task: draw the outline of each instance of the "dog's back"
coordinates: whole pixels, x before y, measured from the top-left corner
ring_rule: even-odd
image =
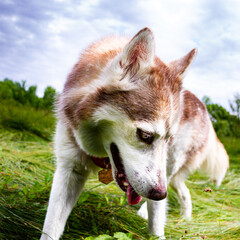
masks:
[[[169,144],[167,169],[168,171],[168,181],[177,193],[181,206],[182,215],[187,218],[191,218],[192,208],[190,192],[185,184],[185,178],[196,170],[199,169],[209,175],[215,182],[218,187],[221,183],[229,166],[229,159],[225,149],[217,137],[205,106],[196,96],[187,90],[186,90],[182,92],[182,108],[180,121],[178,130],[176,134],[171,140]]]
[[[178,132],[173,138],[169,146],[168,163],[168,170],[169,180],[176,174],[180,173],[187,175],[193,172],[197,169],[200,169],[207,173],[215,181],[218,186],[220,185],[227,169],[229,165],[229,161],[228,156],[223,146],[217,137],[205,106],[195,95],[185,89],[182,94],[182,112]]]

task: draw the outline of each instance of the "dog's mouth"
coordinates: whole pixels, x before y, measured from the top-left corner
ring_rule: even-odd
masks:
[[[127,192],[128,202],[129,206],[130,205],[138,204],[141,201],[142,197],[136,192],[129,182],[126,175],[122,160],[120,154],[119,150],[116,144],[113,143],[112,142],[110,147],[112,156],[116,169],[114,175],[115,173],[115,179],[120,188],[125,192]]]

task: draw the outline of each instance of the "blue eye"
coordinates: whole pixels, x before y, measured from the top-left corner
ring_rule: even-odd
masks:
[[[153,133],[147,132],[142,130],[138,128],[136,133],[139,140],[140,140],[145,143],[150,145],[150,143],[151,145],[154,139],[154,137]]]

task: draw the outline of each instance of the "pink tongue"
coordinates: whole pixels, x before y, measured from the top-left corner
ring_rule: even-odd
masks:
[[[142,197],[135,192],[135,191],[130,184],[129,184],[127,188],[128,204],[129,205],[133,205],[137,204],[141,201]]]

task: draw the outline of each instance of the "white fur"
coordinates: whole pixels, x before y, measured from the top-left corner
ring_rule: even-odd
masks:
[[[143,203],[137,214],[146,220],[149,220],[148,225],[149,229],[149,233],[154,235],[159,236],[159,239],[165,239],[164,234],[164,228],[166,221],[167,200],[168,199],[163,199],[165,200],[157,201],[147,200],[147,201]]]
[[[126,174],[130,183],[137,192],[146,198],[150,189],[154,188],[159,181],[164,185],[167,183],[166,174],[166,141],[158,138],[153,151],[151,149],[147,150],[145,144],[139,141],[136,135],[136,128],[134,123],[124,114],[109,106],[98,109],[95,113],[95,125],[101,120],[100,115],[106,120],[112,123],[107,132],[110,134],[103,134],[102,139],[104,143],[104,147],[110,159],[114,173],[115,168],[109,147],[111,142],[116,143],[119,148],[125,169]],[[55,148],[57,160],[57,168],[54,176],[48,209],[45,221],[41,240],[54,239],[59,239],[64,229],[64,226],[68,216],[82,190],[90,171],[95,169],[90,158],[85,153],[89,150],[84,148],[83,139],[80,140],[79,132],[74,131],[74,135],[77,142],[73,143],[69,136],[69,134],[60,121],[58,122],[55,139]],[[151,229],[152,224],[150,220],[150,233],[163,235],[164,222],[161,224],[154,223],[154,225]],[[164,207],[158,207],[157,203],[151,203],[150,208],[154,219],[159,220],[153,212],[153,205],[159,210],[159,214],[163,212]],[[139,127],[144,125],[148,130],[152,125],[151,123],[147,128],[147,123],[138,123]],[[151,174],[146,174],[147,168],[151,169]],[[161,170],[161,179],[160,181],[158,172]],[[153,129],[158,129],[155,125]],[[80,147],[85,151],[83,152]]]
[[[105,149],[108,154],[110,158],[113,169],[113,173],[115,169],[109,146],[113,142],[118,146],[123,162],[128,179],[131,184],[136,191],[142,196],[147,197],[148,191],[156,185],[160,181],[163,185],[167,183],[165,167],[166,163],[166,142],[162,139],[158,139],[156,140],[154,149],[146,148],[146,144],[139,141],[136,135],[136,127],[143,127],[144,130],[148,130],[157,129],[157,122],[156,125],[145,122],[137,122],[133,123],[124,113],[120,112],[113,108],[109,106],[105,106],[100,108],[95,112],[94,117],[98,122],[102,118],[112,123],[112,126],[110,123],[110,129],[108,129],[107,133],[104,133],[102,137],[104,144]],[[152,174],[146,174],[147,169],[151,168]],[[159,169],[161,172],[161,179],[159,179],[158,174]]]
[[[97,107],[89,119],[79,119],[78,127],[71,125],[71,121],[65,115],[61,108],[60,119],[57,125],[55,138],[56,170],[54,176],[46,218],[44,224],[41,240],[59,239],[64,231],[64,227],[68,217],[78,198],[91,171],[98,169],[94,164],[90,156],[101,157],[110,157],[114,178],[116,169],[110,149],[111,143],[115,143],[119,150],[126,175],[130,184],[138,194],[144,197],[149,197],[149,192],[154,189],[166,189],[169,182],[177,193],[181,206],[183,217],[191,218],[192,208],[190,193],[184,182],[188,174],[199,168],[206,170],[219,186],[228,166],[228,157],[222,145],[218,140],[212,127],[210,120],[201,122],[204,126],[209,126],[209,135],[202,134],[199,119],[186,120],[180,124],[183,108],[183,91],[180,96],[180,106],[179,111],[174,111],[174,105],[178,100],[174,99],[174,95],[170,96],[171,105],[165,114],[169,118],[168,129],[162,111],[160,117],[154,121],[147,120],[141,121],[133,121],[123,112],[108,103]],[[84,101],[101,88],[116,89],[123,91],[128,91],[141,86],[141,84],[136,84],[135,79],[147,72],[154,63],[155,47],[152,34],[149,28],[141,31],[125,46],[120,54],[108,62],[104,68],[99,71],[100,62],[96,63],[97,79],[92,79],[81,87],[73,87],[64,91],[60,98],[60,105],[66,102],[70,103],[74,99],[78,101]],[[148,199],[139,211],[139,215],[148,220],[149,234],[158,235],[160,239],[164,239],[164,227],[166,222],[167,200],[155,201]],[[147,144],[140,140],[136,133],[137,128],[153,133],[155,138],[152,144]],[[134,59],[136,63],[132,70],[124,75],[124,68],[131,60],[131,51],[138,50],[140,43],[139,59]],[[182,73],[190,63],[182,58],[180,70],[176,65],[177,61],[172,64],[172,68]],[[99,45],[98,53],[106,51],[106,47],[109,43]],[[193,156],[188,155],[193,146],[198,150]],[[168,142],[168,135],[174,135],[173,140]],[[188,156],[192,157],[191,161],[187,161]],[[90,63],[85,69],[89,69]],[[198,109],[199,114],[202,109]]]
[[[191,198],[189,190],[186,185],[184,181],[185,181],[186,175],[184,175],[184,173],[179,172],[181,173],[175,175],[171,180],[171,185],[176,192],[178,196],[179,201],[181,206],[181,213],[183,217],[187,219],[191,219],[192,211],[192,205]]]
[[[148,214],[147,205],[147,201],[145,201],[141,206],[137,213],[137,214],[146,220],[148,220]]]
[[[161,119],[160,119],[157,124],[156,123],[157,129],[154,131],[157,132],[160,136],[161,137],[162,137],[166,135],[166,125],[165,120]]]
[[[56,132],[55,139],[55,148],[57,160],[57,166],[53,181],[49,204],[45,221],[42,233],[41,240],[59,239],[64,229],[65,223],[83,188],[86,180],[91,170],[94,166],[90,160],[89,162],[89,157],[75,145],[69,137],[69,135],[62,123],[58,121]]]
[[[148,227],[149,233],[159,237],[159,239],[165,239],[164,234],[164,229],[166,221],[167,202],[167,199],[162,199],[164,200],[158,201],[147,200],[148,219]]]
[[[209,141],[207,153],[206,158],[201,167],[201,170],[206,173],[210,175],[211,179],[215,181],[216,182],[216,186],[220,186],[223,179],[226,173],[226,171],[229,166],[229,159],[227,153],[222,144],[216,137],[216,132],[215,134],[214,130],[212,126],[209,132]]]
[[[154,125],[148,122],[141,121],[137,121],[136,123],[135,121],[135,127],[140,129],[146,132],[151,132],[151,133],[155,132],[156,129],[154,129]]]
[[[192,208],[190,193],[184,182],[188,173],[200,167],[209,170],[219,186],[226,171],[227,161],[227,156],[225,150],[218,141],[212,128],[210,128],[209,139],[205,147],[195,157],[193,164],[189,164],[187,169],[182,168],[186,160],[186,154],[190,145],[195,141],[196,130],[193,123],[184,122],[175,134],[173,143],[168,147],[165,139],[161,137],[166,133],[164,121],[160,119],[154,123],[150,123],[145,121],[139,122],[134,122],[127,117],[124,113],[109,105],[105,105],[97,109],[89,123],[97,127],[101,125],[103,118],[107,125],[107,129],[102,129],[100,137],[103,144],[103,149],[110,158],[114,173],[115,168],[110,149],[110,144],[113,142],[118,146],[129,182],[138,193],[144,197],[147,197],[148,191],[153,188],[160,182],[164,187],[169,181],[177,193],[181,207],[183,216],[187,218],[191,218]],[[59,239],[63,231],[68,216],[84,186],[86,180],[91,170],[95,170],[96,168],[87,154],[92,155],[98,155],[98,153],[92,154],[92,149],[85,148],[85,141],[92,141],[93,146],[95,144],[94,140],[90,140],[81,135],[81,128],[73,131],[76,142],[74,142],[63,124],[59,121],[57,126],[55,140],[55,148],[57,160],[57,168],[54,177],[49,204],[42,235],[41,240]],[[156,201],[148,200],[147,212],[145,204],[139,211],[139,215],[148,218],[148,223],[149,233],[159,236],[159,239],[164,239],[164,227],[166,220],[166,200]],[[147,131],[153,131],[160,136],[160,137],[155,139],[154,143],[149,147],[138,139],[136,135],[136,128],[142,128]],[[218,167],[218,161],[223,161],[225,168]],[[147,172],[149,168],[151,171]],[[159,177],[159,170],[161,173]]]

